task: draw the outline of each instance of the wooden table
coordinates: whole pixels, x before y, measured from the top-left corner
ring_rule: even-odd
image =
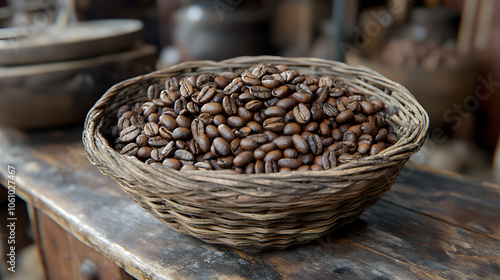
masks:
[[[208,244],[186,235],[174,231],[157,220],[129,199],[116,183],[93,167],[85,157],[81,140],[81,127],[23,133],[2,127],[0,132],[0,173],[3,184],[7,184],[7,165],[15,166],[17,192],[31,207],[31,221],[38,233],[37,238],[43,256],[46,273],[50,279],[124,279],[134,277],[141,279],[480,279],[500,279],[500,186],[465,177],[452,173],[412,166],[403,170],[396,185],[358,219],[335,233],[306,244],[284,250],[253,253]]]

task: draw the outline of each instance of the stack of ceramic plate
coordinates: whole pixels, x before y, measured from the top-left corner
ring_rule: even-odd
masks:
[[[23,128],[45,128],[68,124],[83,120],[86,113],[94,102],[112,85],[125,79],[147,73],[155,69],[156,48],[140,41],[139,34],[143,27],[142,22],[135,20],[114,19],[74,23],[63,29],[55,27],[37,31],[27,37],[21,28],[0,28],[0,66],[0,122],[12,126]]]

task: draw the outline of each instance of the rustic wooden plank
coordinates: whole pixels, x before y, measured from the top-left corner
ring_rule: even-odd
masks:
[[[394,203],[402,207],[437,218],[446,222],[500,240],[500,186],[463,176],[455,173],[441,171],[421,166],[414,168],[404,168],[398,180],[398,184],[385,194],[383,199]]]
[[[383,200],[378,203],[376,207],[369,208],[361,217],[366,226],[345,231],[346,237],[354,241],[413,266],[417,266],[423,271],[434,273],[435,278],[450,279],[497,279],[500,275],[500,242],[496,239],[445,223],[428,216],[404,209],[392,203]]]

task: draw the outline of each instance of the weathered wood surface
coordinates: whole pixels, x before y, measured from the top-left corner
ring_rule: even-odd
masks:
[[[279,251],[251,253],[208,244],[186,235],[175,232],[133,203],[114,181],[103,175],[86,160],[80,139],[81,127],[24,133],[0,128],[0,176],[5,180],[7,164],[13,164],[17,169],[17,191],[23,198],[46,214],[84,243],[92,247],[139,279],[500,279],[500,186],[420,167],[405,168],[397,184],[375,205],[369,209],[357,220],[334,233],[307,244]]]

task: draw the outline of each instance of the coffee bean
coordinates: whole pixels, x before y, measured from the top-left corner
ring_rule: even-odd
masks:
[[[264,120],[263,124],[263,128],[270,131],[278,133],[282,132],[285,125],[285,124],[282,117],[274,117]]]
[[[345,132],[344,135],[343,139],[344,141],[357,142],[357,139],[356,135],[353,131],[349,130]]]
[[[331,135],[331,131],[329,126],[327,122],[322,122],[319,126],[319,134],[324,137],[327,137]]]
[[[152,122],[148,122],[144,127],[143,132],[146,136],[151,137],[158,135],[159,131],[159,127],[157,123]]]
[[[169,157],[173,156],[176,149],[175,141],[170,141],[161,149],[160,154],[164,157]]]
[[[299,75],[297,71],[293,70],[287,70],[283,72],[282,71],[281,75],[286,82],[290,82],[296,77]]]
[[[302,136],[298,134],[294,134],[292,137],[292,141],[293,145],[297,151],[303,154],[307,154],[309,151],[309,147],[307,142]]]
[[[262,101],[258,100],[252,100],[245,104],[245,108],[250,111],[252,112],[256,112],[260,110],[264,105]]]
[[[361,154],[367,154],[371,149],[371,148],[370,144],[366,143],[361,143],[363,144],[358,144],[358,147],[357,152],[359,152]]]
[[[220,154],[224,156],[229,156],[231,153],[231,149],[230,145],[228,141],[221,137],[218,137],[214,139],[213,144],[218,154]]]
[[[292,98],[283,98],[275,105],[278,106],[282,108],[286,111],[288,111],[290,110],[298,104],[298,102],[296,99]]]
[[[205,104],[201,107],[200,112],[209,114],[214,115],[221,114],[219,113],[223,112],[223,107],[220,103],[210,102]]]
[[[222,137],[228,141],[232,141],[236,136],[230,127],[225,124],[221,124],[218,126],[218,130]]]
[[[224,93],[220,92],[216,92],[216,93],[212,99],[211,98],[210,102],[221,103],[222,103],[223,98],[226,96]]]
[[[283,136],[281,136],[274,139],[273,142],[278,148],[283,150],[292,146],[292,141],[291,137]]]
[[[370,155],[376,155],[378,154],[387,147],[387,144],[383,142],[378,142],[380,143],[373,144],[370,151]]]
[[[377,142],[381,142],[386,140],[387,138],[388,133],[387,129],[383,128],[381,128],[376,135],[374,139]]]
[[[218,76],[214,78],[214,82],[217,84],[217,88],[222,89],[226,87],[228,85],[229,81],[227,78],[220,76]]]
[[[254,86],[256,86],[261,85],[261,81],[260,81],[259,77],[256,76],[250,73],[247,73],[241,76],[242,80],[245,85]]]
[[[220,136],[220,134],[216,126],[211,124],[211,125],[206,126],[205,130],[208,137],[212,139]]]
[[[174,105],[175,101],[177,101],[179,97],[179,94],[172,90],[162,90],[160,93],[160,99],[168,106]]]
[[[254,152],[248,151],[244,151],[234,158],[234,162],[233,160],[234,165],[240,167],[245,165],[249,163],[254,160],[253,153]]]
[[[165,127],[166,126],[161,126],[159,129],[159,135],[163,138],[169,141],[173,139],[172,132]]]
[[[263,160],[266,162],[267,161],[277,161],[283,157],[283,154],[281,150],[273,150],[269,152],[265,155],[265,156]]]
[[[335,140],[331,137],[327,137],[329,138],[324,138],[322,139],[323,147],[327,147],[331,145]]]
[[[233,165],[234,157],[232,156],[228,156],[226,157],[218,158],[216,162],[216,164],[220,167],[225,169],[229,168]]]
[[[329,103],[324,103],[323,106],[323,112],[329,117],[337,117],[339,115],[339,111],[336,106]]]
[[[253,133],[261,133],[263,132],[263,128],[262,125],[254,121],[249,121],[247,124],[247,126],[251,129]]]
[[[205,85],[213,81],[214,80],[214,76],[210,74],[207,73],[199,75],[196,81],[196,85],[198,88],[202,88]]]
[[[308,171],[312,170],[310,166],[308,165],[302,165],[304,166],[299,166],[301,167],[297,168],[297,171]]]
[[[316,164],[314,164],[310,166],[311,170],[313,171],[317,171],[324,170],[322,166],[323,165]]]
[[[225,96],[223,99],[222,104],[225,114],[231,116],[237,114],[238,110],[238,108],[236,104],[236,100],[230,96]]]
[[[148,118],[148,122],[158,123],[159,121],[159,114],[155,113],[151,114]]]
[[[272,95],[271,96],[271,91],[270,89],[263,86],[253,86],[251,87],[250,88],[250,93],[256,97],[260,99],[269,99]]]
[[[343,164],[351,162],[353,159],[354,161],[354,157],[353,155],[348,153],[343,153],[345,154],[341,154],[337,159],[340,164]]]
[[[284,117],[284,116],[286,113],[286,111],[282,108],[278,106],[271,106],[273,107],[269,107],[264,111],[264,115],[269,118],[274,117]]]
[[[298,106],[294,107],[293,112],[296,122],[303,125],[309,122],[311,118],[311,115],[309,110],[304,104],[300,103],[299,102]]]
[[[273,89],[277,87],[281,84],[280,80],[273,78],[273,76],[267,75],[262,77],[262,85],[267,88],[272,89]]]
[[[255,164],[252,162],[248,164],[247,165],[245,169],[245,173],[248,174],[254,174],[255,172]]]
[[[246,122],[250,122],[253,118],[253,113],[244,107],[239,107],[238,106],[237,111],[238,116],[245,120]]]
[[[336,128],[332,130],[332,136],[335,141],[341,141],[343,137],[343,133],[342,132],[339,128]]]
[[[240,91],[244,84],[242,80],[243,79],[239,77],[237,78],[236,78],[224,88],[223,92],[227,95],[230,94]]]
[[[279,171],[278,165],[277,165],[276,161],[272,160],[270,161],[264,161],[264,165],[265,173],[274,173]]]
[[[137,151],[137,156],[139,159],[143,159],[143,160],[147,159],[151,157],[151,153],[152,149],[151,147],[140,147]]]
[[[371,101],[375,113],[380,111],[384,109],[385,107],[384,103],[379,100],[375,100]]]
[[[190,161],[190,162],[194,160],[194,156],[190,151],[183,149],[179,149],[174,152],[174,157],[179,160],[186,161]]]
[[[373,137],[371,135],[367,134],[362,134],[358,139],[358,143],[366,143],[370,145],[373,143]]]
[[[305,131],[311,132],[315,132],[319,127],[318,123],[316,122],[311,122],[307,124],[304,128]]]
[[[284,128],[283,129],[283,134],[288,135],[298,134],[302,133],[302,127],[298,124],[294,122],[286,124]]]
[[[199,169],[198,168],[192,164],[184,164],[180,169],[181,172],[195,171]]]
[[[362,123],[360,128],[363,134],[366,134],[375,135],[376,131],[376,127],[373,123],[369,122],[366,122]]]
[[[324,169],[329,169],[337,166],[337,158],[334,152],[329,150],[328,150],[323,154],[322,159],[322,165]]]
[[[190,138],[191,136],[191,130],[187,128],[183,127],[178,127],[172,132],[172,136],[174,140],[186,140]]]
[[[149,138],[145,135],[139,135],[138,137],[137,135],[136,141],[137,145],[141,147],[148,145],[148,140]]]
[[[135,156],[136,155],[139,148],[139,146],[135,143],[130,143],[121,149],[120,154],[125,155],[131,156]]]
[[[302,103],[310,103],[312,100],[312,95],[306,94],[308,93],[300,92],[294,92],[291,96],[291,98],[295,99],[297,102]]]
[[[275,97],[281,99],[281,100],[285,98],[289,95],[289,89],[287,86],[283,85],[279,87],[276,87],[273,89],[271,94]]]
[[[178,159],[172,158],[167,158],[161,163],[164,165],[170,168],[177,170],[181,169],[182,165],[182,164]]]
[[[166,139],[161,136],[157,136],[149,138],[148,143],[150,146],[155,147],[161,147],[166,145],[167,143],[168,145],[169,140]]]
[[[269,136],[265,133],[271,131],[265,131],[264,133],[260,133],[249,135],[248,134],[248,138],[255,140],[258,144],[263,144],[269,142],[270,140]]]
[[[354,117],[354,113],[352,111],[348,110],[343,110],[345,111],[341,111],[336,117],[335,120],[339,123],[343,123],[347,122],[353,118]]]
[[[387,142],[390,144],[395,144],[398,140],[397,136],[396,135],[391,133],[392,134],[388,134],[386,138],[387,138]]]
[[[272,131],[267,130],[262,133],[266,136],[267,140],[268,141],[272,142],[273,140],[279,136],[278,134]]]
[[[363,133],[361,129],[361,125],[359,123],[358,125],[354,125],[348,128],[349,129],[345,132],[350,131],[355,134],[356,137],[359,137]]]
[[[299,157],[299,154],[297,150],[292,148],[288,148],[283,151],[283,156],[287,158],[295,158]]]
[[[262,149],[260,148],[256,148],[258,149],[255,149],[254,153],[254,157],[256,160],[260,160],[264,158],[265,157],[267,153]]]
[[[308,138],[308,140],[309,148],[314,155],[318,155],[322,153],[323,151],[323,144],[320,136],[316,134],[315,134]]]
[[[258,145],[258,143],[254,140],[250,138],[244,138],[240,140],[240,147],[245,150],[254,150]]]
[[[182,81],[180,84],[180,92],[181,96],[188,97],[189,97],[194,93],[194,89],[192,85],[189,83],[185,81]]]
[[[123,142],[129,142],[135,140],[137,136],[141,133],[141,128],[135,125],[131,125],[133,126],[130,126],[121,131],[120,136],[120,141]]]
[[[301,166],[302,165],[302,161],[300,159],[292,158],[282,158],[277,161],[278,166],[283,167],[289,167],[287,168],[295,169]]]
[[[232,116],[227,119],[227,125],[230,127],[234,128],[238,128],[242,127],[246,125],[246,121],[240,117],[238,116]]]

